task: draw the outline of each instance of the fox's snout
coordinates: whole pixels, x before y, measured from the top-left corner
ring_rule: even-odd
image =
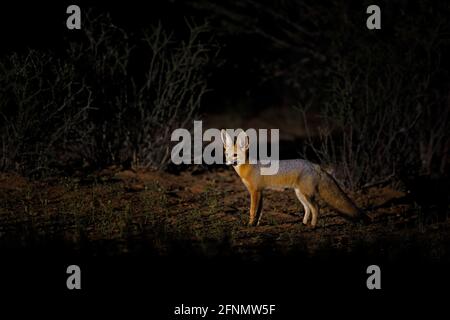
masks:
[[[228,154],[228,152],[226,152],[225,161],[227,165],[237,165],[238,163],[238,157],[237,153],[232,153]]]

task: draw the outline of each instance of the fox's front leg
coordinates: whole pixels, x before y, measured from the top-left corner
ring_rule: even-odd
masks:
[[[262,205],[262,192],[260,191],[252,191],[254,190],[250,191],[251,200],[250,211],[250,217],[248,225],[251,226],[257,226],[261,217]]]

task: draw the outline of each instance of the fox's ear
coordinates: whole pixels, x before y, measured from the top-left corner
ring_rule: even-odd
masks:
[[[247,150],[249,147],[249,139],[247,135],[243,130],[238,136],[237,141],[239,148],[243,150]]]
[[[227,130],[223,129],[221,131],[221,138],[224,145],[225,146],[231,146],[233,145],[233,141],[231,137],[226,131]]]

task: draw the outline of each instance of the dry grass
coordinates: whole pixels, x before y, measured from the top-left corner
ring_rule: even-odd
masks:
[[[0,246],[4,248],[25,248],[36,246],[50,246],[57,242],[82,253],[114,255],[127,254],[196,254],[204,256],[240,255],[254,257],[296,253],[311,256],[315,255],[359,252],[365,255],[395,255],[404,251],[419,250],[415,253],[439,259],[446,256],[445,240],[449,238],[450,223],[447,217],[441,218],[431,212],[424,212],[418,207],[403,201],[404,193],[386,188],[372,189],[364,194],[352,194],[359,206],[374,209],[368,212],[375,222],[368,226],[353,224],[326,207],[322,209],[318,227],[314,230],[301,224],[303,212],[293,192],[266,192],[261,226],[254,228],[245,227],[249,200],[246,190],[232,171],[220,169],[196,175],[184,171],[179,176],[151,171],[135,173],[131,171],[121,172],[111,169],[84,178],[59,178],[43,181],[30,181],[14,175],[2,174],[0,181]]]

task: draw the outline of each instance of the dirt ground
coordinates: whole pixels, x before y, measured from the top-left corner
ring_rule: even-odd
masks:
[[[233,255],[252,257],[284,255],[321,256],[356,254],[365,257],[377,256],[392,260],[405,255],[435,260],[449,259],[448,245],[450,238],[450,222],[447,212],[443,215],[409,200],[406,194],[386,187],[368,189],[363,192],[350,194],[359,207],[364,208],[373,221],[370,225],[355,224],[347,220],[322,203],[317,229],[302,225],[303,208],[296,198],[293,190],[265,192],[262,220],[259,227],[246,227],[250,197],[232,168],[219,168],[212,170],[192,170],[174,174],[152,171],[123,171],[113,167],[84,177],[56,178],[37,181],[31,181],[17,175],[4,173],[0,175],[0,249],[8,250],[61,247],[88,255],[111,255],[134,254],[222,256]]]

